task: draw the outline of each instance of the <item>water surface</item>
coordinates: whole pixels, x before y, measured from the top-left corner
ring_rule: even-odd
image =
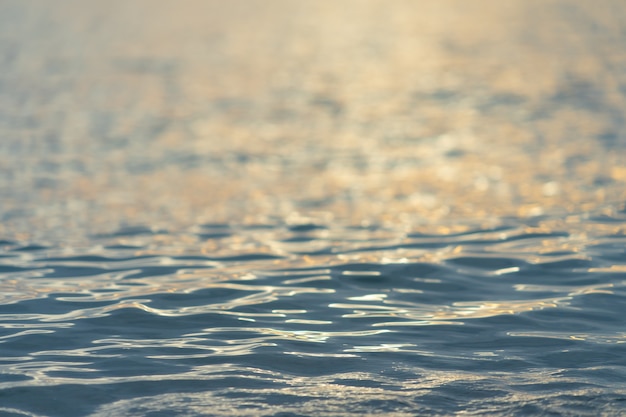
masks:
[[[0,9],[0,416],[295,415],[622,415],[626,409],[626,210],[625,71],[624,9],[618,1],[510,1],[505,5],[489,1],[366,1],[314,2],[262,1],[104,2],[3,0]]]

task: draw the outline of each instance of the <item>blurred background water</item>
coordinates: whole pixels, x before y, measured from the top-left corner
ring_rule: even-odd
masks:
[[[394,1],[146,1],[0,0],[0,416],[206,415],[623,415],[626,411],[626,188],[626,9],[618,0]]]

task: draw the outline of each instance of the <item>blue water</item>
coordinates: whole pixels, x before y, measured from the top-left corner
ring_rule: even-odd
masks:
[[[489,1],[267,0],[92,0],[0,0],[0,417],[157,416],[492,416],[626,416],[626,70],[626,10],[620,0]]]
[[[2,241],[1,365],[0,410],[6,415],[64,416],[149,415],[447,415],[462,411],[470,415],[621,415],[626,408],[626,265],[624,233],[602,233],[606,225],[624,230],[626,212],[614,209],[612,214],[570,216],[569,223],[586,230],[584,239],[547,217],[524,221],[510,218],[489,228],[467,225],[464,231],[444,234],[401,233],[373,225],[367,227],[318,224],[199,225],[181,234],[135,227],[93,238],[93,248],[73,248]],[[200,249],[207,240],[231,248],[214,255]],[[273,250],[261,250],[270,241]]]

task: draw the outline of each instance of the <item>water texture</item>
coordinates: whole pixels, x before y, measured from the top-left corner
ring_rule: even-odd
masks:
[[[626,144],[623,128],[626,109],[626,9],[617,1],[367,1],[144,1],[0,1],[0,416],[319,416],[508,415],[618,416],[626,414]]]
[[[532,225],[513,219],[496,227],[477,227],[454,233],[431,235],[415,233],[400,235],[379,226],[343,228],[319,224],[236,226],[219,225],[199,226],[180,234],[134,230],[93,238],[98,247],[87,249],[29,246],[4,241],[2,255],[2,410],[10,415],[145,415],[153,413],[192,415],[271,415],[279,412],[298,415],[353,415],[386,413],[397,415],[469,413],[619,415],[626,404],[626,334],[623,323],[626,295],[625,235],[605,233],[605,225],[625,224],[626,212],[599,219],[576,219],[588,230],[585,238],[573,236],[564,225],[547,227],[548,219],[536,219]],[[205,250],[211,241],[218,241],[223,251]]]

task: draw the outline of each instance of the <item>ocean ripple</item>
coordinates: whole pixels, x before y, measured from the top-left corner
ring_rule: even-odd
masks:
[[[210,405],[213,415],[250,415],[315,411],[321,415],[332,415],[343,404],[342,414],[376,411],[399,415],[452,412],[462,405],[470,413],[480,397],[481,412],[491,409],[515,414],[553,409],[558,413],[604,409],[607,414],[617,413],[625,400],[626,339],[621,312],[626,310],[626,263],[620,256],[625,238],[594,230],[595,219],[588,222],[585,242],[546,223],[538,228],[510,220],[501,226],[438,235],[388,231],[377,247],[363,230],[358,234],[324,225],[278,225],[264,229],[264,237],[280,243],[269,252],[264,241],[242,253],[238,247],[214,256],[204,255],[197,245],[180,246],[190,235],[159,232],[169,238],[158,240],[158,235],[121,233],[100,237],[99,245],[81,250],[24,242],[3,242],[0,266],[1,389],[6,400],[3,413],[21,415],[144,415],[155,410],[178,410],[187,415],[202,415]],[[32,402],[25,408],[23,400],[52,394],[89,396],[91,408],[73,410],[58,403],[56,411]],[[222,239],[254,242],[255,228],[233,225]],[[172,392],[152,395],[154,383],[168,381]],[[327,247],[322,251],[303,251],[301,244]],[[198,243],[208,238],[195,234]],[[127,386],[112,392],[111,386]],[[283,237],[295,233],[299,239]],[[593,402],[605,397],[601,406]]]

